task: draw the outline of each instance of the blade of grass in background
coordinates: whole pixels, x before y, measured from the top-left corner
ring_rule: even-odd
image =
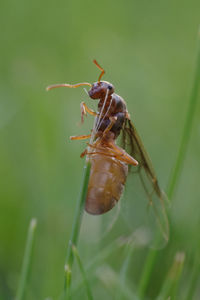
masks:
[[[125,248],[125,258],[122,266],[121,269],[119,276],[120,284],[118,289],[117,292],[116,300],[122,300],[124,299],[123,292],[123,288],[126,284],[126,282],[128,270],[130,263],[131,259],[134,249],[134,247],[132,243],[128,243]]]
[[[195,72],[194,76],[192,89],[190,98],[188,111],[186,116],[185,125],[184,123],[183,133],[178,153],[175,165],[173,170],[172,171],[171,175],[167,189],[167,193],[169,197],[170,201],[171,200],[174,194],[175,187],[177,184],[180,177],[180,173],[182,169],[187,149],[189,143],[189,139],[191,135],[191,133],[196,106],[197,104],[199,87],[200,79],[200,29],[199,27],[198,37],[197,44],[198,42],[197,49],[197,55],[195,67]]]
[[[182,252],[178,252],[175,256],[174,261],[168,274],[163,285],[160,293],[158,297],[157,296],[157,300],[169,299],[178,299],[176,295],[177,295],[177,291],[183,268],[184,263],[185,259],[185,254]]]
[[[199,279],[200,262],[199,255],[199,248],[198,246],[197,251],[196,256],[195,256],[191,273],[188,279],[188,285],[189,287],[185,295],[185,300],[189,300],[194,299],[194,297],[196,290],[197,283]]]
[[[81,224],[84,206],[85,200],[86,198],[89,179],[90,173],[90,168],[91,164],[90,163],[86,163],[84,167],[83,179],[82,186],[80,191],[80,195],[77,202],[76,210],[74,218],[72,231],[70,240],[69,240],[66,259],[65,268],[65,273],[64,294],[64,298],[65,296],[67,300],[68,298],[69,300],[70,296],[71,276],[74,257],[73,256],[72,245],[77,246]]]
[[[37,221],[36,219],[32,219],[30,222],[28,233],[25,250],[22,266],[22,268],[20,278],[16,295],[16,300],[20,300],[24,299],[25,291],[27,286],[31,260],[32,254],[33,244],[35,235],[35,231],[37,223]]]
[[[126,239],[124,239],[120,237],[121,238],[118,238],[102,249],[93,257],[95,258],[91,258],[90,262],[86,265],[85,269],[90,278],[92,273],[92,278],[94,281],[94,274],[93,276],[94,268],[96,268],[100,264],[102,264],[106,259],[108,257],[113,254],[113,252],[117,249],[122,247],[126,247],[127,243]],[[83,283],[83,282],[79,280],[74,285],[72,292],[73,295],[80,289]]]
[[[86,287],[87,294],[88,300],[93,300],[93,298],[91,290],[86,274],[84,267],[82,263],[78,252],[76,247],[73,245],[72,244],[72,249],[73,253],[76,258],[77,262],[79,266],[79,268],[81,272],[85,287]]]
[[[197,56],[195,65],[195,69],[194,76],[189,104],[189,106],[186,117],[181,141],[179,148],[175,165],[172,171],[167,189],[167,194],[171,202],[174,195],[176,185],[177,186],[180,176],[188,145],[195,113],[195,109],[197,104],[200,78],[200,30],[199,30],[197,42]],[[153,250],[150,250],[146,259],[146,260],[141,278],[139,286],[139,295],[141,299],[143,298],[150,279],[151,274],[155,263],[157,251]]]
[[[118,275],[111,267],[107,265],[103,265],[97,269],[96,275],[97,277],[102,283],[105,288],[109,293],[111,295],[110,299],[115,299],[115,292],[117,288],[122,284]],[[125,300],[139,300],[137,296],[133,293],[131,289],[124,283],[121,287],[122,299]]]

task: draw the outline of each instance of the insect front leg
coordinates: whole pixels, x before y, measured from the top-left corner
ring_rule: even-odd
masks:
[[[87,113],[88,113],[93,116],[97,116],[97,113],[91,109],[83,102],[82,101],[80,105],[81,113],[81,121],[83,124],[84,120],[84,114],[86,117]]]

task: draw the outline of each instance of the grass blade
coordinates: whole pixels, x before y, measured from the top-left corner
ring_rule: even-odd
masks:
[[[189,287],[185,294],[186,294],[184,299],[187,300],[194,299],[194,296],[196,292],[198,286],[199,274],[200,265],[199,258],[199,248],[198,246],[197,251],[193,264],[193,267],[190,275],[188,279],[189,284],[188,285]]]
[[[115,295],[115,290],[116,292],[117,287],[121,285],[121,283],[120,279],[118,275],[111,267],[107,265],[104,265],[97,269],[96,274],[97,278],[101,281],[106,290],[111,294],[110,299],[114,299]],[[121,286],[121,290],[122,298],[123,300],[127,299],[128,300],[139,300],[138,298],[128,286],[129,285],[123,284],[123,286]]]
[[[185,254],[182,252],[178,252],[175,256],[174,261],[167,277],[164,283],[161,291],[159,296],[158,296],[157,300],[169,299],[177,299],[176,295],[178,286],[182,272],[185,259]]]
[[[175,165],[173,170],[172,171],[167,190],[167,193],[169,197],[169,199],[171,199],[174,193],[175,186],[176,186],[180,177],[180,173],[182,168],[186,153],[189,142],[189,138],[190,138],[193,121],[196,107],[198,98],[199,85],[200,79],[200,27],[199,29],[198,36],[197,55],[194,75],[193,84],[190,97],[189,106],[184,126],[183,131],[181,142],[179,148]]]
[[[123,300],[124,298],[123,291],[122,291],[124,286],[126,286],[126,282],[127,274],[130,263],[134,248],[132,244],[128,243],[126,246],[125,251],[125,259],[122,266],[119,277],[120,277],[120,283],[117,294],[116,300]]]
[[[93,298],[91,290],[89,283],[87,279],[86,273],[82,263],[78,252],[76,247],[73,245],[72,244],[72,249],[73,253],[76,258],[80,270],[83,278],[84,284],[86,288],[88,300],[93,300]]]
[[[20,278],[16,295],[16,300],[20,300],[24,299],[25,292],[28,280],[28,276],[30,268],[30,264],[31,260],[33,246],[35,231],[37,223],[37,221],[36,219],[32,219],[30,223],[28,233],[25,250],[22,266]]]
[[[180,173],[182,168],[188,145],[192,127],[195,111],[196,106],[198,98],[198,94],[200,77],[200,33],[198,33],[197,48],[197,55],[195,67],[194,77],[192,86],[191,95],[189,101],[189,106],[184,125],[182,137],[179,149],[177,156],[176,162],[171,174],[167,189],[167,193],[171,201],[172,200],[176,186],[180,177]],[[149,282],[153,267],[156,259],[157,251],[150,249],[144,267],[141,278],[139,286],[139,294],[141,299],[143,298],[147,287]]]
[[[74,257],[73,256],[72,245],[78,246],[77,245],[80,229],[82,218],[85,200],[86,198],[89,179],[90,173],[90,163],[86,163],[84,167],[83,179],[79,197],[77,203],[75,215],[72,230],[70,241],[69,240],[66,258],[65,269],[65,274],[64,293],[64,297],[66,297],[66,299],[70,299],[70,294],[71,278],[73,261]]]
[[[106,260],[106,258],[112,254],[116,249],[123,247],[126,245],[126,239],[124,239],[118,238],[108,245],[99,251],[90,261],[86,266],[85,268],[86,272],[91,276],[90,281],[93,280],[94,280],[93,271],[94,273],[94,267],[96,270],[97,265],[102,264],[102,262]],[[83,283],[82,280],[80,280],[75,283],[75,284],[72,291],[72,297],[76,292],[76,291],[80,289]],[[92,277],[91,275],[92,273]]]

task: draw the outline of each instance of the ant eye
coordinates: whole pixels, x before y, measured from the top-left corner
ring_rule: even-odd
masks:
[[[108,89],[111,90],[112,90],[112,86],[110,85],[108,85]]]

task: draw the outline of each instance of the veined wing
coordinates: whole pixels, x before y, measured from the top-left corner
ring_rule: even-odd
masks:
[[[122,138],[123,148],[127,150],[128,153],[136,159],[139,163],[137,170],[132,172],[137,172],[144,191],[145,195],[148,200],[148,215],[150,216],[151,222],[149,223],[154,223],[154,225],[158,225],[159,231],[164,239],[165,242],[167,242],[169,238],[169,227],[167,214],[166,209],[166,205],[168,200],[166,195],[161,189],[158,183],[157,178],[150,159],[136,130],[132,122],[127,118],[123,130]],[[138,196],[134,194],[134,190],[132,194],[133,199]],[[132,219],[135,217],[133,215]],[[133,176],[136,177],[136,174]],[[128,183],[131,185],[131,182]],[[137,210],[137,207],[134,208]]]

